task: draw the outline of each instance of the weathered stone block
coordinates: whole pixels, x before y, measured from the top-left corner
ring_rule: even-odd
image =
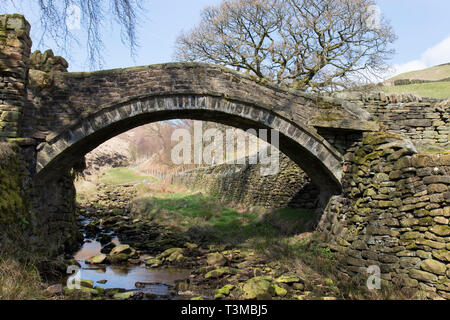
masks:
[[[422,281],[432,282],[436,282],[438,280],[437,276],[431,273],[424,271],[416,269],[411,269],[409,272],[409,276],[414,279]]]
[[[433,233],[439,236],[441,236],[445,237],[450,235],[450,226],[446,225],[436,225],[432,227],[431,226],[430,231]]]
[[[426,184],[450,184],[450,176],[432,175],[434,176],[428,176],[423,179],[423,182]]]
[[[420,267],[422,270],[430,272],[434,274],[441,275],[445,274],[446,270],[446,265],[438,261],[432,259],[428,259],[426,260],[425,260],[420,263]]]
[[[444,243],[439,242],[426,239],[420,238],[415,241],[417,245],[422,245],[430,247],[436,249],[442,249],[446,248],[446,244]]]
[[[428,127],[432,125],[432,120],[428,119],[409,119],[411,120],[407,120],[403,121],[403,125],[407,126],[416,127]]]
[[[399,261],[401,267],[408,269],[419,266],[421,259],[417,257],[400,257],[400,263]]]
[[[433,250],[432,253],[433,257],[441,261],[448,263],[450,262],[450,251],[444,249],[442,250]]]

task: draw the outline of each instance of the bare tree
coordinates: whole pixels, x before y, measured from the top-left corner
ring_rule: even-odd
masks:
[[[296,88],[321,90],[345,86],[351,80],[379,72],[385,68],[387,59],[395,52],[388,47],[396,38],[388,21],[381,15],[373,16],[371,9],[375,8],[373,0],[226,0],[218,6],[211,6],[204,9],[201,18],[201,23],[187,34],[182,34],[177,38],[175,56],[177,60],[197,61],[225,65],[247,73],[262,81],[288,85]]]
[[[17,8],[25,6],[33,7],[38,7],[42,33],[40,39],[40,44],[44,44],[46,40],[53,39],[58,47],[64,54],[68,54],[72,45],[80,43],[75,31],[79,28],[85,32],[86,36],[86,46],[88,53],[88,60],[92,68],[101,67],[103,63],[103,54],[104,44],[102,39],[102,35],[107,22],[113,19],[120,25],[122,42],[130,48],[131,55],[134,56],[138,46],[137,37],[137,29],[139,20],[139,16],[143,13],[142,1],[136,0],[109,0],[105,1],[91,0],[11,0],[7,1],[1,1],[0,6],[1,12],[10,7]],[[76,23],[75,29],[70,23]],[[80,19],[79,23],[75,20]]]

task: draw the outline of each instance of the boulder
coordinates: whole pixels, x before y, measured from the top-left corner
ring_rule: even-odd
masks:
[[[210,253],[208,254],[207,254],[206,258],[208,265],[219,266],[223,266],[225,265],[227,261],[225,257],[222,254],[218,253]]]
[[[263,277],[256,277],[251,279],[250,279],[244,284],[243,289],[243,299],[247,299],[270,300],[275,294],[275,289],[271,282]]]
[[[273,286],[275,290],[275,294],[278,296],[282,296],[280,297],[286,296],[287,292],[287,290],[286,289],[279,286],[275,284]]]
[[[165,260],[170,262],[173,263],[179,263],[186,260],[187,259],[182,253],[178,251],[174,251],[170,256],[166,257],[166,259]]]
[[[91,264],[101,264],[106,262],[107,256],[106,254],[101,254],[90,258],[86,260],[86,263]]]
[[[280,283],[284,283],[288,284],[301,282],[301,279],[299,277],[292,275],[283,275],[281,276],[275,280],[276,282]]]
[[[127,292],[116,293],[113,295],[113,299],[120,300],[126,300],[132,298],[135,294],[135,292],[131,291]]]
[[[120,244],[118,245],[117,245],[111,250],[110,255],[123,254],[131,254],[133,249],[128,245],[126,244]]]
[[[216,290],[216,291],[217,296],[219,294],[224,296],[228,296],[230,292],[234,287],[234,285],[230,284],[228,284],[221,288]]]
[[[89,288],[93,288],[94,282],[91,280],[80,279],[80,286],[83,287]],[[76,282],[75,281],[74,282],[75,278],[72,283]]]
[[[223,267],[221,268],[215,269],[206,273],[205,277],[206,279],[213,278],[218,278],[224,275],[229,274],[234,274],[235,272],[234,270],[228,267]]]
[[[54,295],[56,295],[64,293],[64,288],[62,284],[54,284],[56,285],[49,286],[45,291],[49,294],[53,296]]]
[[[182,254],[183,253],[183,249],[181,248],[171,248],[166,250],[159,255],[158,256],[159,259],[168,257],[177,252]]]
[[[109,254],[111,251],[115,246],[115,244],[111,242],[107,244],[101,248],[101,253]]]

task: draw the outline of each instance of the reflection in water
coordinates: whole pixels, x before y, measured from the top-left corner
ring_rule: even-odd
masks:
[[[74,257],[81,265],[81,269],[79,274],[82,279],[94,281],[94,286],[100,286],[106,289],[111,288],[122,288],[128,290],[136,290],[136,283],[145,283],[139,284],[139,290],[157,295],[169,295],[169,286],[173,286],[176,280],[189,278],[190,270],[172,268],[148,269],[143,265],[134,266],[122,265],[111,266],[109,265],[102,265],[98,266],[86,264],[85,260],[93,256],[100,254],[101,245],[98,241],[85,242],[81,249],[76,253]],[[119,243],[118,239],[114,238],[116,244]],[[105,279],[107,283],[102,283]]]
[[[128,268],[123,266],[112,266],[110,267],[113,272],[118,275],[127,275],[128,273]]]

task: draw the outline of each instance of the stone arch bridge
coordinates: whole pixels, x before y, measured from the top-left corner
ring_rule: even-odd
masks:
[[[20,145],[26,171],[23,181],[22,195],[30,202],[27,212],[33,222],[29,232],[36,248],[53,255],[71,246],[70,238],[74,236],[74,197],[73,178],[68,172],[85,154],[115,135],[150,122],[179,118],[215,121],[242,129],[261,128],[275,129],[280,132],[280,149],[303,169],[320,190],[324,213],[318,228],[323,233],[326,243],[341,255],[348,270],[357,273],[370,264],[382,264],[386,280],[403,279],[411,286],[424,288],[448,297],[449,285],[444,278],[449,276],[448,188],[449,160],[448,155],[427,158],[428,163],[414,155],[418,152],[411,141],[425,139],[424,127],[428,124],[433,130],[432,138],[442,148],[448,148],[448,103],[377,95],[366,97],[351,94],[342,99],[325,95],[315,95],[257,82],[249,77],[219,66],[193,63],[177,63],[83,73],[67,72],[67,63],[63,58],[53,56],[52,51],[30,53],[29,23],[21,16],[1,15],[0,20],[2,41],[0,52],[1,70],[0,139]],[[422,251],[430,252],[429,256],[420,257],[407,246],[417,239],[422,239]],[[393,247],[404,248],[404,257],[417,256],[416,263],[405,262]],[[430,213],[429,225],[421,225],[419,212],[423,209]],[[425,169],[431,163],[442,172],[429,178]],[[435,246],[446,252],[433,259]],[[436,271],[426,267],[434,261],[441,268]],[[389,109],[392,104],[401,106],[395,110]],[[424,268],[419,266],[422,261],[428,261]],[[425,170],[420,174],[416,171],[420,168]]]
[[[343,146],[330,144],[315,128],[324,126],[345,140],[351,132],[358,132],[377,127],[376,123],[367,122],[369,115],[357,106],[336,101],[323,101],[318,97],[258,83],[244,76],[221,67],[209,65],[180,63],[86,73],[64,73],[52,74],[52,87],[31,88],[33,95],[32,99],[40,102],[28,105],[35,110],[23,118],[25,135],[38,141],[36,171],[38,177],[44,179],[71,168],[79,155],[83,155],[113,136],[145,123],[170,119],[185,118],[218,122],[242,129],[255,128],[275,129],[280,132],[280,149],[304,169],[314,182],[333,193],[340,193],[341,187],[343,156],[338,149]],[[40,78],[45,78],[42,71],[32,70],[30,74],[31,83],[39,83]],[[331,118],[346,120],[326,121]]]

